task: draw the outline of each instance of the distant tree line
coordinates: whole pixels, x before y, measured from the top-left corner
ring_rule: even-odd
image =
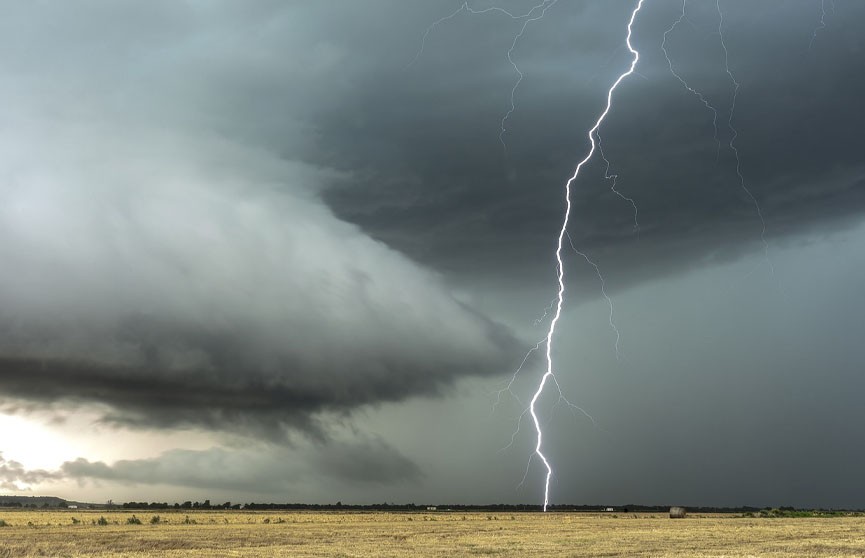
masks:
[[[67,507],[67,501],[56,497],[46,497],[38,496],[34,497],[26,496],[0,496],[0,507],[13,508],[40,508],[63,507]]]
[[[332,504],[284,503],[238,503],[226,502],[214,504],[208,499],[203,501],[187,501],[180,503],[132,501],[117,505],[110,501],[106,504],[89,504],[77,502],[69,502],[61,498],[45,496],[0,496],[0,507],[13,508],[66,508],[69,503],[88,508],[119,508],[133,510],[295,510],[316,511],[371,511],[424,512],[433,509],[437,511],[482,512],[537,512],[542,510],[542,506],[534,504],[493,504],[477,505],[455,504],[396,504],[392,503],[368,504],[344,504],[340,501]],[[803,509],[790,506],[782,506],[777,508],[745,506],[733,507],[705,507],[688,506],[688,513],[728,513],[755,514],[777,516],[781,514],[793,515],[798,512],[863,512],[863,509]],[[621,513],[668,513],[669,505],[647,505],[629,504],[624,506],[592,505],[549,505],[548,512],[597,512],[609,509]]]
[[[150,502],[128,502],[121,505],[125,509],[148,510],[288,510],[315,511],[373,511],[424,512],[432,508],[439,511],[478,512],[535,512],[542,511],[542,506],[533,504],[494,504],[478,505],[456,504],[435,505],[410,503],[406,504],[383,503],[379,504],[344,504],[340,502],[332,504],[284,503],[239,503],[225,502],[221,504],[211,504],[210,499],[203,502],[186,501],[182,503]],[[637,505],[611,506],[597,505],[549,505],[547,511],[558,512],[598,512],[612,507],[614,511],[624,513],[667,513],[671,506]],[[728,507],[717,507],[707,506],[699,507],[688,506],[689,513],[758,513],[771,508],[761,508],[750,506]],[[784,512],[805,511],[854,511],[864,511],[860,509],[840,510],[801,510],[787,505],[776,509]]]
[[[229,501],[222,504],[211,504],[210,499],[203,502],[193,501],[186,501],[182,503],[176,503],[170,504],[166,502],[126,502],[121,505],[122,509],[159,510],[169,510],[173,509],[182,510],[200,510],[241,509],[243,504],[233,504]]]

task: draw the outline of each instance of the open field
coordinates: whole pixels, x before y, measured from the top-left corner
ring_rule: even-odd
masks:
[[[57,511],[0,510],[0,519],[8,524],[0,529],[0,558],[39,556],[76,557],[214,556],[371,557],[447,556],[582,557],[616,556],[641,557],[710,557],[719,558],[819,556],[838,558],[865,556],[865,517],[807,518],[748,518],[731,515],[706,515],[673,521],[661,514],[477,513],[441,512],[421,513],[191,512],[148,512],[71,510]],[[128,523],[133,514],[142,524]],[[97,524],[101,516],[108,524]],[[158,514],[159,523],[150,522]]]

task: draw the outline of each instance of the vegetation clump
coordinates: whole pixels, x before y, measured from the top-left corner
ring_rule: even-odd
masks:
[[[800,510],[790,507],[782,507],[778,508],[764,509],[759,511],[759,517],[764,518],[809,518],[832,517],[845,517],[852,514],[848,512],[834,510]],[[754,517],[753,513],[749,516],[745,515],[749,517]]]

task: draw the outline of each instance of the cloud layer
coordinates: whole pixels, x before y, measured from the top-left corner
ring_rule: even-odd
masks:
[[[30,472],[18,462],[0,461],[5,488],[61,477],[105,483],[107,491],[140,484],[249,491],[261,485],[280,494],[296,494],[289,480],[309,478],[307,499],[348,498],[350,484],[375,487],[354,496],[377,499],[388,477],[406,483],[393,493],[408,499],[536,499],[534,468],[523,492],[501,493],[521,478],[535,438],[524,423],[507,461],[494,452],[509,441],[521,402],[488,418],[485,386],[472,393],[468,375],[508,380],[524,348],[494,317],[538,341],[546,323],[531,324],[554,295],[554,243],[563,210],[562,185],[587,147],[585,132],[602,108],[607,85],[628,65],[623,29],[633,3],[588,0],[555,3],[545,19],[531,23],[511,54],[524,73],[501,146],[498,137],[516,75],[506,55],[522,23],[497,14],[461,14],[431,31],[422,55],[410,65],[428,25],[459,6],[425,2],[306,3],[154,0],[145,4],[85,0],[72,4],[21,3],[1,9],[0,35],[0,411],[84,409],[115,425],[148,429],[194,429],[215,446],[226,441],[217,431],[237,431],[267,440],[245,453],[230,447],[191,452],[165,440],[130,455],[86,454],[55,472]],[[546,442],[557,465],[557,494],[565,500],[691,497],[743,503],[750,494],[771,501],[806,493],[795,483],[818,474],[824,481],[800,502],[851,502],[856,470],[859,378],[863,228],[865,171],[860,128],[865,119],[862,34],[865,4],[839,1],[819,32],[820,2],[723,1],[730,67],[741,85],[734,114],[714,3],[689,2],[687,17],[667,40],[673,65],[719,109],[717,141],[710,111],[672,76],[660,46],[664,32],[680,16],[681,1],[647,2],[633,27],[640,72],[621,85],[600,135],[619,191],[635,200],[639,213],[612,191],[601,160],[593,160],[574,189],[570,237],[599,264],[614,301],[623,357],[616,361],[610,309],[600,297],[598,276],[580,257],[566,257],[568,289],[554,353],[564,392],[594,415],[601,428],[586,433],[556,419],[554,400],[540,401],[553,418]],[[745,183],[761,205],[775,275],[768,272],[756,208],[736,177],[731,117]],[[787,480],[764,492],[749,455],[773,472],[790,467]],[[703,459],[690,477],[668,467],[670,454]],[[522,402],[538,377],[531,360],[513,388]],[[461,386],[459,397],[417,400]],[[645,470],[631,471],[636,447]],[[521,11],[525,1],[496,2]],[[742,411],[741,420],[715,419]]]
[[[729,260],[761,248],[761,225],[754,203],[738,182],[728,119],[739,132],[735,140],[746,185],[761,206],[771,244],[824,227],[848,227],[860,220],[865,206],[865,177],[858,128],[865,117],[860,99],[865,93],[865,79],[852,69],[862,65],[862,48],[855,23],[865,17],[862,5],[843,5],[808,50],[821,13],[808,3],[769,1],[756,6],[746,2],[722,2],[730,68],[740,85],[732,116],[733,83],[725,70],[715,3],[687,3],[687,19],[668,35],[667,49],[676,70],[718,110],[716,142],[712,113],[672,75],[660,45],[665,33],[681,14],[682,2],[658,2],[644,7],[634,25],[633,45],[641,51],[637,73],[617,88],[613,109],[599,133],[619,191],[636,201],[638,230],[632,205],[614,194],[599,156],[586,166],[573,191],[574,210],[570,233],[579,248],[598,258],[614,290],[711,262]],[[320,118],[321,144],[328,147],[326,160],[364,171],[362,184],[346,183],[326,192],[334,211],[390,244],[471,283],[477,280],[524,285],[550,269],[550,248],[561,219],[563,184],[589,146],[585,134],[599,113],[608,86],[631,60],[622,42],[631,3],[557,3],[546,18],[530,24],[512,56],[525,75],[515,95],[516,109],[505,124],[506,151],[498,141],[501,120],[510,106],[509,94],[518,76],[504,56],[518,25],[505,17],[462,15],[432,29],[422,56],[409,68],[376,67],[361,78],[358,90]],[[371,135],[376,141],[356,141]]]
[[[8,29],[4,52],[21,51],[30,64],[5,59],[3,74],[15,84],[2,93],[0,156],[0,391],[8,406],[62,404],[99,405],[107,420],[142,427],[200,426],[277,435],[286,426],[323,436],[325,428],[315,420],[321,413],[342,414],[366,405],[438,393],[462,376],[496,374],[511,365],[511,334],[453,296],[440,276],[337,218],[321,200],[320,191],[336,173],[277,154],[280,149],[260,144],[263,123],[248,120],[256,101],[245,98],[227,136],[222,129],[226,117],[213,109],[231,101],[232,91],[214,91],[230,72],[247,71],[255,51],[234,51],[238,37],[224,25],[231,15],[215,7],[210,21],[205,13],[186,13],[201,25],[189,27],[173,3],[153,5],[137,30],[106,29],[92,23],[111,14],[115,7],[97,2],[83,8],[91,17],[59,9],[46,14],[37,6],[21,7],[15,18],[29,33]],[[332,58],[326,45],[320,46],[320,61],[305,59],[287,74],[315,73]],[[280,132],[286,143],[308,131],[290,117]],[[265,58],[253,81],[271,72],[286,80],[276,58]],[[263,15],[252,10],[239,18],[259,26],[280,10],[268,8]],[[237,129],[246,121],[257,125],[253,140]],[[189,66],[211,59],[188,80]],[[96,53],[92,32],[107,42]],[[51,36],[55,23],[65,34]],[[302,115],[301,105],[288,112]]]
[[[337,488],[360,490],[416,483],[424,477],[421,468],[382,439],[357,433],[352,439],[329,440],[326,444],[304,442],[295,447],[279,445],[247,443],[240,447],[214,447],[204,450],[171,449],[151,458],[118,460],[112,463],[79,458],[62,463],[56,470],[30,469],[17,461],[5,458],[0,453],[0,488],[16,492],[27,491],[39,485],[75,482],[82,486],[93,486],[107,483],[112,486],[145,486],[160,485],[178,488],[207,490],[220,495],[233,493],[281,496],[301,492],[308,495],[310,486],[323,491],[322,483],[329,485],[328,491],[334,492]]]
[[[28,485],[33,485],[62,478],[64,475],[58,472],[51,472],[39,469],[27,469],[20,462],[5,458],[0,451],[0,489],[11,491],[22,491],[27,489]]]
[[[250,162],[233,160],[231,151],[201,162],[201,142],[193,153],[175,145],[170,151],[139,144],[132,154],[127,141],[119,151],[98,138],[78,137],[85,149],[62,153],[46,138],[37,145],[49,165],[28,167],[21,161],[7,161],[0,215],[1,250],[9,271],[0,278],[2,393],[29,399],[103,402],[111,405],[114,420],[155,425],[241,423],[251,417],[309,427],[310,416],[319,411],[340,411],[417,394],[433,393],[461,375],[498,373],[508,334],[452,297],[436,276],[335,218],[297,183],[315,175],[286,165],[268,183],[244,173]]]
[[[111,464],[82,458],[64,463],[53,479],[74,480],[82,483],[103,482],[138,485],[152,485],[157,484],[210,490],[222,494],[233,491],[251,494],[281,495],[295,493],[304,485],[328,482],[338,486],[392,485],[416,481],[423,475],[418,466],[381,440],[360,438],[351,442],[339,442],[304,448],[302,457],[294,450],[278,447],[236,449],[216,448],[200,451],[177,449],[168,451],[151,459],[121,460]],[[34,477],[40,473],[29,473]]]

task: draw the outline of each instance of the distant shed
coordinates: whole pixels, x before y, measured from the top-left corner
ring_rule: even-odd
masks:
[[[684,507],[674,506],[669,509],[669,517],[672,519],[680,519],[686,517],[686,510]]]

